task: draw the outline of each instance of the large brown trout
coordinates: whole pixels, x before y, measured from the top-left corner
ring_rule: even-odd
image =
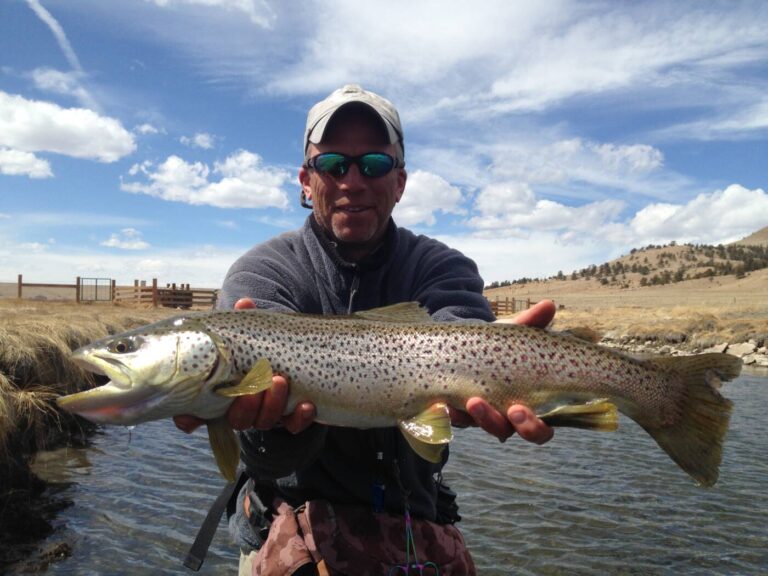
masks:
[[[468,397],[481,396],[502,412],[513,403],[527,404],[551,425],[608,430],[617,428],[617,409],[641,425],[679,466],[704,486],[716,483],[732,403],[718,392],[721,381],[736,378],[742,366],[739,358],[721,354],[639,360],[574,337],[512,324],[466,323],[435,323],[417,303],[405,303],[347,316],[318,316],[257,310],[212,312],[183,315],[97,341],[74,352],[74,359],[92,371],[108,376],[112,381],[96,388],[57,399],[62,407],[97,423],[129,425],[186,413],[208,420],[212,447],[222,473],[232,479],[238,462],[238,443],[223,414],[235,396],[268,390],[274,372],[286,375],[291,383],[287,414],[302,400],[315,404],[319,423],[360,428],[398,426],[413,449],[422,457],[437,462],[444,446],[452,437],[447,405],[462,410]]]

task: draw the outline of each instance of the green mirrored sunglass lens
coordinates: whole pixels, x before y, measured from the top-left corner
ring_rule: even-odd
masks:
[[[314,167],[321,172],[327,172],[336,175],[344,175],[348,170],[349,164],[347,160],[344,156],[335,154],[325,154],[323,155],[318,155],[314,160]]]
[[[389,156],[380,154],[369,154],[361,157],[358,164],[364,174],[372,177],[381,176],[389,172],[393,166],[393,161]]]

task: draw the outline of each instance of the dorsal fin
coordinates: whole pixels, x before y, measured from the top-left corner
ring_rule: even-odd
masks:
[[[406,323],[431,323],[432,319],[427,310],[421,306],[418,302],[404,302],[396,304],[353,313],[352,317],[372,321]]]

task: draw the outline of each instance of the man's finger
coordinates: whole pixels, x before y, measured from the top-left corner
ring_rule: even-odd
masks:
[[[235,399],[227,410],[227,419],[231,427],[236,430],[245,430],[251,428],[255,419],[260,412],[263,401],[263,394],[250,394],[252,395],[241,396]]]
[[[177,415],[172,418],[177,428],[178,428],[186,433],[191,433],[204,423],[204,420],[190,415]]]
[[[556,312],[556,307],[554,302],[550,300],[543,300],[534,305],[530,308],[522,312],[513,318],[505,318],[495,321],[498,323],[509,323],[526,325],[535,327],[544,328],[550,324],[554,317]]]
[[[469,398],[466,404],[467,411],[474,420],[476,424],[488,433],[496,437],[503,442],[515,432],[512,426],[505,416],[501,414],[480,397]]]
[[[476,425],[476,424],[472,416],[465,411],[456,409],[450,406],[448,408],[450,420],[452,425],[459,428],[464,428]]]
[[[554,429],[546,424],[541,420],[527,407],[520,405],[512,405],[507,411],[507,417],[516,431],[523,439],[540,445],[545,443],[553,437],[554,433]]]
[[[261,430],[268,430],[273,428],[281,419],[287,403],[288,393],[289,392],[287,380],[281,376],[273,376],[272,383],[272,387],[263,393],[263,402],[260,410],[252,426]]]
[[[255,303],[252,299],[245,297],[247,298],[242,298],[237,301],[233,307],[237,310],[252,309],[257,307]]]
[[[297,405],[294,412],[284,417],[283,420],[284,427],[290,432],[296,434],[308,428],[313,422],[316,416],[316,409],[314,405],[308,402],[304,402]]]

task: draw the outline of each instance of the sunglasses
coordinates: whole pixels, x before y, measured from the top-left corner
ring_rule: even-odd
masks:
[[[347,174],[352,164],[356,165],[362,175],[371,178],[378,178],[387,174],[397,166],[398,162],[391,156],[385,153],[373,152],[357,156],[350,156],[339,153],[329,152],[331,153],[322,153],[308,159],[307,166],[322,174],[328,174],[335,178],[340,178]]]

